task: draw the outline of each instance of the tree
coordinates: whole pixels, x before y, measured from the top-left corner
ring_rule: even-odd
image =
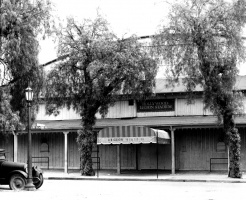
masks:
[[[209,108],[222,119],[225,133],[230,154],[229,171],[228,177],[241,177],[240,164],[240,136],[234,122],[234,115],[237,114],[241,107],[240,98],[240,94],[235,92],[234,88],[236,77],[238,73],[237,64],[244,59],[245,51],[242,39],[242,29],[245,23],[245,0],[239,0],[232,3],[222,0],[186,0],[181,3],[177,3],[173,4],[169,16],[169,21],[168,25],[161,28],[154,40],[154,45],[156,45],[158,54],[167,64],[167,70],[171,81],[175,81],[182,75],[184,78],[184,83],[187,87],[187,91],[192,92],[196,85],[200,84],[204,89],[204,94],[203,96],[206,107]]]
[[[60,33],[60,38],[58,52],[59,55],[69,55],[66,59],[62,61],[48,74],[46,90],[47,104],[48,111],[51,113],[57,108],[65,105],[73,108],[79,112],[81,116],[81,129],[78,133],[77,140],[81,156],[81,175],[94,175],[91,156],[93,144],[95,141],[95,135],[93,130],[96,120],[95,113],[100,112],[104,117],[107,112],[109,106],[112,105],[120,94],[129,94],[133,98],[141,94],[149,93],[154,85],[154,80],[157,69],[156,61],[150,57],[147,52],[142,49],[141,45],[134,36],[125,40],[117,38],[110,30],[107,21],[98,15],[95,20],[85,20],[80,24],[76,22],[73,18],[68,19],[67,26]]]
[[[32,87],[36,98],[34,104],[36,104],[38,95],[43,83],[43,69],[39,67],[38,60],[39,45],[38,40],[38,35],[46,35],[50,31],[51,15],[50,16],[51,5],[49,1],[35,0],[37,1],[23,0],[0,0],[0,64],[1,68],[0,87],[0,101],[4,110],[0,111],[4,123],[10,124],[11,120],[25,122],[27,118],[25,110],[26,109],[24,91],[28,84]],[[10,116],[14,116],[14,118],[9,118]],[[2,127],[7,127],[3,125]]]

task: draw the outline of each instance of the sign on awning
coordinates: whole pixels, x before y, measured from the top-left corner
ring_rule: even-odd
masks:
[[[97,144],[142,144],[140,143],[146,144],[150,143],[169,144],[170,142],[170,138],[169,134],[165,131],[163,130],[153,129],[148,127],[130,126],[116,126],[114,127],[108,127],[103,129],[99,131],[97,138]]]

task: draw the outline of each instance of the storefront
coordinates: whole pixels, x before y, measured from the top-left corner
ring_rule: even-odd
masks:
[[[162,151],[163,148],[159,147],[165,144],[170,144],[170,136],[166,131],[142,126],[115,126],[113,127],[108,127],[103,129],[99,131],[97,138],[97,145],[116,145],[117,151],[116,150],[117,160],[117,173],[120,173],[121,169],[121,160],[124,155],[128,154],[123,150],[123,155],[121,152],[122,146],[127,146],[124,149],[132,149],[131,154],[136,156],[127,156],[129,160],[127,162],[136,164],[132,166],[137,170],[147,168],[154,168],[159,169],[159,150],[161,155],[163,155],[163,158],[160,156],[162,161],[164,159],[164,155]],[[156,158],[156,162],[152,161],[153,158]],[[149,159],[151,162],[146,164]],[[150,145],[154,143],[156,145]]]
[[[93,156],[100,159],[100,169],[113,169],[118,171],[127,169],[128,170],[167,170],[174,174],[176,170],[227,170],[227,149],[224,142],[222,124],[218,122],[217,116],[215,116],[208,110],[204,109],[204,104],[202,100],[202,91],[199,87],[195,93],[195,99],[189,104],[187,102],[185,88],[178,86],[172,89],[165,88],[165,84],[162,80],[157,83],[155,94],[147,99],[141,101],[137,101],[124,99],[118,101],[114,106],[110,107],[107,116],[103,119],[98,113],[96,123],[94,128],[98,134],[97,147],[98,151]],[[32,128],[32,143],[33,157],[37,157],[36,163],[44,168],[55,169],[63,169],[67,173],[69,169],[80,169],[80,157],[76,141],[77,133],[81,126],[80,116],[74,110],[65,108],[60,111],[60,115],[56,116],[49,116],[45,114],[45,105],[41,103],[37,119]],[[8,150],[7,159],[22,162],[26,162],[27,155],[26,133],[16,133],[9,136],[7,140],[0,140],[0,148],[4,148]],[[246,119],[245,115],[235,116],[235,121],[241,135],[241,157],[242,169],[246,171]],[[236,88],[244,93],[246,90],[246,77],[240,77]],[[243,103],[246,105],[246,99]],[[43,158],[45,161],[41,162]]]

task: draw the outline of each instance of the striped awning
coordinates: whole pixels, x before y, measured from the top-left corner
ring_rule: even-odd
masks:
[[[148,127],[130,126],[116,126],[112,127],[108,127],[103,129],[99,131],[97,138],[97,144],[141,144],[141,143],[145,144],[150,143],[169,144],[170,142],[170,137],[168,133],[166,131],[154,129]]]

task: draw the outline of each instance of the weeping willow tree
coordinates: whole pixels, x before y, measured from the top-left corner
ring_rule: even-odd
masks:
[[[245,1],[241,0],[230,2],[222,0],[184,0],[172,4],[172,8],[169,14],[169,20],[167,24],[162,26],[153,41],[155,47],[157,45],[157,52],[161,59],[165,61],[167,65],[167,72],[170,80],[175,82],[181,76],[182,76],[188,92],[192,92],[198,84],[204,88],[204,93],[203,97],[206,107],[211,109],[223,122],[225,136],[229,151],[229,177],[241,178],[240,159],[240,135],[234,121],[234,116],[241,110],[240,94],[234,91],[236,79],[238,72],[237,64],[244,59],[245,53],[242,37],[242,30],[245,24]]]
[[[151,92],[155,82],[154,79],[157,69],[157,64],[141,46],[136,37],[132,37],[127,39],[121,39],[115,36],[109,28],[109,23],[99,15],[93,20],[84,20],[80,23],[70,18],[66,26],[59,34],[60,38],[58,56],[68,55],[65,59],[59,62],[53,70],[48,74],[46,91],[47,103],[47,109],[49,113],[54,112],[57,108],[65,105],[69,108],[72,107],[80,113],[81,117],[81,129],[78,133],[77,140],[81,158],[81,175],[94,175],[91,156],[93,144],[95,141],[95,136],[93,132],[94,126],[96,122],[96,113],[99,112],[104,116],[107,112],[109,106],[115,102],[119,94],[128,94],[133,97],[142,94]]]
[[[18,125],[21,125],[20,121],[25,123],[27,118],[26,111],[25,90],[30,82],[36,97],[34,104],[37,102],[37,97],[42,86],[43,82],[43,69],[39,67],[38,58],[39,48],[38,35],[47,35],[51,29],[50,24],[51,14],[50,16],[51,6],[50,1],[33,0],[35,1],[27,0],[0,0],[0,71],[1,69],[0,78],[0,112],[1,128],[5,130],[11,130],[18,129]]]

